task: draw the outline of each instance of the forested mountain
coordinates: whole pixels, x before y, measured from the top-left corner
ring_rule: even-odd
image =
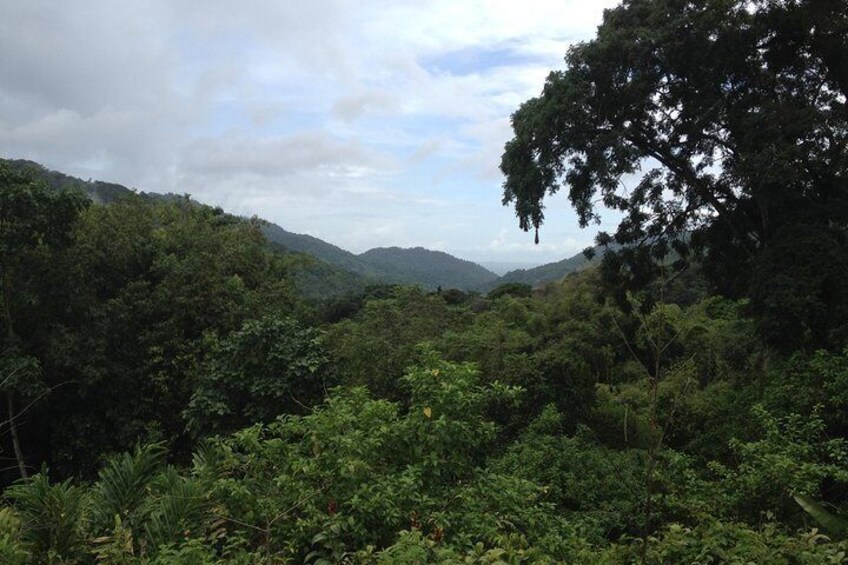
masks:
[[[438,287],[471,290],[485,288],[498,280],[497,275],[470,261],[462,260],[445,253],[418,248],[404,249],[396,247],[388,248],[376,248],[357,255],[309,235],[291,233],[274,224],[266,224],[262,229],[268,239],[291,251],[304,253],[315,257],[334,267],[356,274],[373,283],[398,284],[419,284],[426,289],[435,291]]]
[[[571,257],[558,262],[551,263],[528,269],[519,269],[508,272],[501,277],[497,282],[498,284],[515,283],[526,284],[532,287],[537,287],[543,284],[560,280],[566,276],[588,266],[590,262],[582,252]]]
[[[501,277],[472,262],[456,258],[446,253],[417,248],[377,248],[357,255],[310,235],[292,233],[273,223],[263,222],[260,228],[268,241],[278,245],[274,248],[282,252],[306,254],[319,261],[305,259],[298,263],[299,274],[296,278],[298,286],[310,298],[324,298],[361,290],[369,284],[419,284],[430,291],[438,288],[487,291],[502,283],[516,282],[536,287],[542,284],[556,281],[584,266],[587,262],[582,254],[557,262],[533,268],[511,271]],[[30,172],[45,180],[52,189],[74,189],[82,191],[98,204],[109,204],[136,193],[143,198],[166,200],[184,198],[177,195],[135,191],[120,184],[91,180],[86,181],[44,167],[32,161],[0,159],[13,170]]]
[[[263,232],[270,242],[278,244],[288,251],[307,254],[333,266],[361,276],[376,279],[381,273],[352,253],[322,240],[309,235],[292,233],[273,223],[267,223],[262,226]]]
[[[443,252],[428,250],[420,247],[409,249],[391,247],[389,248],[376,248],[359,255],[360,259],[382,272],[381,280],[388,282],[412,284],[419,283],[429,290],[441,287],[446,289],[453,288],[465,290],[481,288],[498,280],[498,276],[473,262],[460,259]]]
[[[273,223],[261,222],[261,231],[277,251],[308,255],[318,261],[311,261],[306,258],[296,263],[299,273],[296,279],[299,288],[310,298],[324,298],[350,292],[361,291],[367,284],[386,283],[419,284],[430,291],[440,287],[467,290],[486,288],[498,279],[496,275],[474,263],[456,258],[445,253],[421,249],[379,248],[357,255],[309,235],[292,233]],[[52,171],[32,161],[0,159],[14,171],[26,172],[42,179],[54,190],[80,190],[97,204],[111,204],[134,194],[151,200],[171,200],[185,198],[177,195],[135,191],[119,184],[96,181],[85,181],[56,171]]]

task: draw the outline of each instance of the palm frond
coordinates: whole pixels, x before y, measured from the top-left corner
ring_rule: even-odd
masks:
[[[119,516],[131,529],[140,522],[139,513],[148,494],[150,483],[162,468],[167,451],[161,444],[153,444],[143,447],[137,446],[133,452],[123,454],[112,459],[100,473],[94,488],[93,507],[93,518],[97,528],[110,528],[115,522],[115,516]]]
[[[19,482],[7,489],[5,494],[13,503],[21,523],[21,538],[37,552],[51,552],[68,559],[75,555],[82,549],[85,512],[86,492],[82,487],[71,485],[71,480],[51,485],[45,469],[29,479]]]
[[[208,523],[210,505],[208,495],[199,482],[193,479],[181,477],[174,468],[169,467],[151,483],[152,493],[148,508],[148,516],[144,526],[145,534],[149,547],[155,548],[167,543],[185,540],[202,531],[205,523]]]
[[[824,506],[805,495],[794,495],[795,500],[808,514],[833,535],[842,538],[848,536],[848,519],[836,515],[828,511]]]

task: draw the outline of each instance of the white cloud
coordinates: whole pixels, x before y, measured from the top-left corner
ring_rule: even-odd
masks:
[[[263,138],[241,135],[232,137],[197,140],[186,147],[181,167],[187,174],[199,174],[207,177],[227,176],[240,173],[284,178],[297,173],[310,172],[322,175],[359,177],[366,176],[369,171],[377,173],[379,168],[388,168],[392,162],[389,158],[372,150],[357,140],[341,140],[321,131],[306,131],[283,137]]]
[[[361,117],[367,113],[396,113],[400,108],[399,100],[389,92],[375,89],[352,95],[339,98],[333,105],[332,110],[333,114],[343,120],[349,122],[353,121]]]
[[[259,214],[288,228],[311,233],[356,250],[379,245],[437,245],[448,251],[496,255],[509,259],[529,253],[570,253],[571,241],[562,238],[554,247],[526,247],[526,235],[518,230],[512,212],[500,208],[499,156],[511,133],[507,119],[522,101],[537,94],[549,69],[560,67],[569,42],[591,38],[603,9],[617,3],[612,0],[529,0],[520,3],[504,0],[373,0],[305,0],[248,4],[228,0],[188,1],[155,0],[118,2],[83,0],[60,6],[45,0],[6,3],[0,28],[0,155],[38,160],[49,167],[77,175],[115,181],[144,189],[181,191],[244,214]],[[564,212],[555,218],[573,231],[574,215]],[[593,232],[575,232],[580,247],[592,241]],[[490,246],[502,231],[507,234],[502,245]]]

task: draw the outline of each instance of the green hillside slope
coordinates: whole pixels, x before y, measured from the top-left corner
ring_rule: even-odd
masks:
[[[460,259],[443,252],[428,250],[420,247],[408,249],[392,247],[371,249],[358,257],[386,273],[388,277],[396,279],[391,282],[408,283],[418,283],[429,289],[441,287],[445,289],[454,288],[466,290],[479,288],[498,282],[498,276],[473,262]]]
[[[587,266],[591,262],[581,253],[560,261],[539,266],[531,269],[520,269],[508,272],[498,281],[498,284],[511,283],[516,283],[527,284],[533,287],[539,286],[543,284],[560,280],[569,274],[578,271]]]

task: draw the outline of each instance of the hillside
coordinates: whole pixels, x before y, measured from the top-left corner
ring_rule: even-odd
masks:
[[[525,284],[535,287],[543,284],[560,280],[567,275],[580,270],[589,264],[589,262],[582,252],[578,254],[560,261],[539,266],[531,269],[520,269],[508,272],[496,282],[497,284],[512,283],[518,283]]]
[[[50,170],[35,162],[27,160],[16,160],[0,159],[0,161],[14,171],[27,172],[45,181],[49,187],[55,190],[79,190],[86,194],[93,202],[100,204],[109,204],[136,192],[136,191],[120,184],[93,180],[84,180],[56,171]],[[170,194],[164,194],[140,192],[141,196],[156,199],[172,199],[177,196]]]
[[[268,240],[291,252],[308,254],[322,261],[355,274],[375,279],[380,278],[384,274],[367,263],[361,260],[357,255],[315,237],[308,235],[289,232],[278,225],[269,222],[262,226],[263,233]]]
[[[559,280],[571,273],[580,270],[588,263],[582,253],[560,261],[529,269],[519,269],[508,272],[502,277],[475,263],[457,258],[446,253],[428,250],[420,247],[409,249],[394,247],[373,249],[357,255],[313,236],[289,232],[277,224],[267,222],[262,227],[263,233],[276,251],[309,255],[318,261],[300,261],[296,278],[299,289],[307,296],[314,298],[332,296],[362,288],[371,282],[409,284],[418,284],[429,290],[455,288],[466,290],[490,290],[499,284],[515,282],[535,286]],[[27,171],[40,177],[52,188],[59,190],[81,190],[98,204],[109,204],[134,193],[152,199],[175,199],[177,195],[137,191],[116,183],[81,179],[48,169],[37,163],[26,160],[1,160],[14,170]]]
[[[391,282],[406,283],[419,283],[430,289],[441,287],[445,288],[472,289],[480,288],[498,281],[497,275],[473,262],[460,259],[443,252],[429,250],[419,247],[408,249],[391,247],[372,249],[358,256],[363,261],[384,273],[384,277]]]
[[[295,279],[301,292],[311,298],[321,298],[359,290],[372,282],[410,284],[419,284],[430,291],[440,287],[467,290],[483,288],[497,283],[497,275],[472,262],[459,259],[444,253],[423,249],[377,248],[358,255],[309,235],[292,233],[273,223],[265,222],[261,228],[272,248],[279,252],[301,254],[314,258],[297,261]],[[131,194],[137,194],[143,198],[172,200],[183,196],[136,191],[119,184],[92,180],[84,180],[56,171],[52,171],[37,163],[26,160],[0,160],[15,171],[25,171],[41,179],[55,190],[80,190],[98,204],[111,204]]]
[[[419,284],[431,291],[439,287],[469,290],[482,288],[498,283],[497,275],[475,263],[457,258],[446,253],[420,248],[405,249],[396,247],[386,248],[376,248],[357,255],[309,235],[292,233],[275,224],[270,223],[263,226],[263,232],[270,241],[281,246],[289,251],[311,255],[333,266],[377,282],[407,284]]]

